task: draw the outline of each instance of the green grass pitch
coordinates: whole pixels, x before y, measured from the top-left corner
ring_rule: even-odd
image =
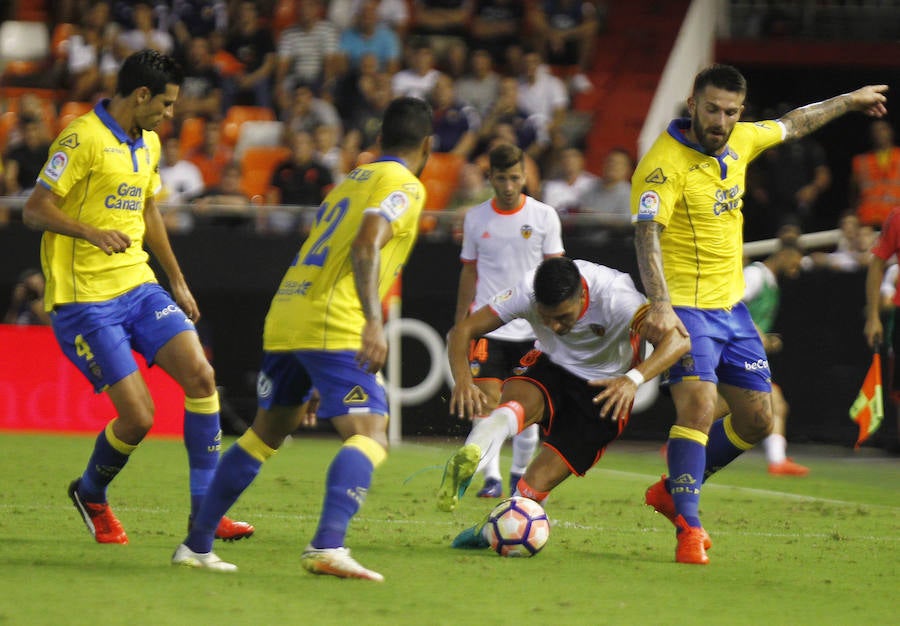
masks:
[[[339,443],[335,437],[296,437],[271,460],[230,514],[256,524],[256,536],[233,544],[217,544],[216,552],[241,568],[232,576],[169,566],[171,553],[184,536],[188,509],[186,453],[180,441],[148,438],[110,490],[110,501],[131,538],[128,546],[95,545],[66,497],[66,485],[81,472],[94,438],[1,433],[0,448],[0,625],[288,625],[460,625],[737,624],[896,624],[896,601],[900,548],[900,463],[873,451],[804,446],[793,449],[797,460],[812,467],[806,478],[769,477],[760,451],[746,454],[705,486],[701,513],[714,542],[709,567],[675,565],[673,529],[665,519],[643,505],[643,490],[665,470],[655,444],[618,442],[584,479],[571,478],[553,493],[545,508],[554,523],[547,547],[532,559],[504,559],[488,551],[459,551],[448,548],[453,535],[485,514],[496,501],[474,498],[477,484],[452,515],[436,511],[433,498],[445,459],[460,442],[425,440],[396,447],[375,477],[365,506],[352,524],[347,543],[360,563],[385,575],[384,584],[309,575],[299,567],[299,554],[313,534],[321,502],[325,470]]]

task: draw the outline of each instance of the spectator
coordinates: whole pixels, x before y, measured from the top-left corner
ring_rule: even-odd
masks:
[[[378,13],[379,3],[375,0],[363,0],[360,4],[358,13],[353,26],[344,30],[341,35],[339,47],[346,59],[349,69],[354,70],[358,68],[362,58],[367,55],[373,55],[378,60],[378,70],[393,74],[399,69],[401,56],[401,45],[396,33],[388,26],[379,22]]]
[[[392,98],[390,77],[385,74],[380,74],[366,82],[368,86],[362,92],[362,102],[354,111],[350,119],[348,135],[356,137],[355,142],[363,151],[372,151],[376,149],[376,142],[381,130],[381,120]]]
[[[827,164],[825,152],[821,145],[810,136],[795,141],[783,143],[768,150],[751,164],[748,170],[747,186],[750,198],[747,211],[748,221],[746,228],[748,238],[771,237],[774,225],[787,214],[795,214],[806,229],[818,227],[815,209],[817,200],[831,185],[831,171]],[[797,107],[790,104],[780,104],[775,111],[764,112],[763,119],[773,119]]]
[[[210,226],[247,229],[253,225],[253,215],[250,199],[241,187],[241,180],[242,174],[240,166],[237,162],[231,162],[224,166],[219,184],[211,187],[207,187],[203,193],[196,197],[193,203],[195,216],[198,224]]]
[[[413,20],[411,34],[425,39],[438,58],[443,58],[451,45],[455,43],[465,43],[469,35],[469,23],[472,13],[473,0],[414,0],[413,7]]]
[[[553,75],[543,61],[540,53],[535,50],[529,50],[524,55],[523,61],[524,69],[518,88],[518,104],[528,115],[533,117],[538,133],[537,143],[529,151],[534,158],[548,142],[550,134],[553,129],[562,125],[569,105],[568,93],[562,81]]]
[[[492,58],[486,50],[480,49],[472,51],[470,61],[470,73],[459,79],[456,84],[456,95],[464,103],[474,107],[481,117],[486,116],[494,104],[499,99],[500,87],[500,76],[494,71]]]
[[[195,164],[180,157],[180,139],[175,134],[164,140],[162,160],[159,171],[162,187],[161,199],[170,206],[163,213],[163,218],[167,228],[171,232],[188,232],[193,226],[193,218],[190,211],[184,206],[195,197],[203,193],[205,188],[201,171]]]
[[[873,150],[856,156],[852,160],[852,176],[851,181],[854,207],[861,223],[879,229],[892,208],[900,204],[900,149],[894,143],[894,129],[887,120],[873,120],[870,127],[870,136]]]
[[[237,18],[226,41],[225,50],[243,65],[243,71],[231,78],[226,84],[229,92],[226,101],[226,108],[232,104],[273,107],[273,100],[271,94],[273,80],[277,63],[277,57],[272,36],[269,30],[261,26],[256,2],[249,0],[243,0],[239,3]]]
[[[631,177],[633,170],[633,161],[629,152],[623,148],[612,148],[605,157],[602,173],[587,201],[586,210],[593,213],[621,217],[624,224],[630,223],[630,203]]]
[[[504,77],[499,80],[498,95],[483,119],[480,129],[480,138],[482,142],[487,141],[498,132],[499,126],[507,126],[512,129],[513,137],[511,141],[526,153],[530,152],[538,137],[536,121],[519,103],[519,81],[513,77]],[[529,191],[529,195],[535,196]]]
[[[68,98],[73,101],[94,102],[99,92],[112,93],[119,64],[114,52],[115,44],[120,28],[110,17],[110,5],[108,1],[101,0],[93,3],[87,11],[79,26],[68,39],[67,82],[69,90]]]
[[[586,91],[592,87],[587,75],[590,70],[594,55],[594,48],[599,26],[597,7],[591,2],[583,0],[549,0],[543,3],[543,9],[530,11],[532,26],[544,55],[550,65],[578,68],[570,81],[573,91]]]
[[[223,81],[218,71],[213,64],[208,38],[203,37],[194,37],[191,41],[184,69],[184,79],[180,92],[178,105],[175,109],[175,117],[176,123],[181,121],[188,117],[194,117],[203,116],[212,117],[220,115],[223,111],[222,102],[222,91]]]
[[[9,146],[4,159],[4,172],[6,193],[10,195],[28,195],[34,187],[38,176],[47,160],[50,144],[43,123],[39,117],[25,113],[20,118],[21,139]]]
[[[376,2],[378,23],[386,26],[392,30],[401,40],[406,33],[409,22],[409,8],[406,0],[381,0]],[[360,13],[360,7],[365,0],[330,0],[328,8],[328,19],[338,28],[342,31],[352,27],[356,16]]]
[[[316,160],[314,141],[309,132],[299,131],[294,133],[291,139],[292,154],[289,160],[278,166],[273,173],[270,192],[267,200],[267,204],[313,207],[319,206],[333,185],[332,174],[328,167]],[[297,214],[283,210],[269,211],[260,229],[271,232],[291,232],[296,230],[299,224],[302,233],[306,234],[312,224],[312,215],[306,212],[299,220]]]
[[[156,0],[156,11],[159,18],[160,28],[173,34],[175,40],[176,48],[182,51],[187,49],[193,37],[210,37],[216,32],[225,32],[228,28],[228,17],[227,0],[172,0],[168,2],[163,2]]]
[[[320,18],[322,11],[322,4],[320,0],[297,0],[297,22],[282,32],[278,44],[278,66],[276,75],[277,105],[283,109],[288,106],[289,96],[298,83],[315,84],[321,92],[332,91],[340,69],[339,38],[339,30],[330,22]]]
[[[118,57],[124,58],[135,52],[149,48],[168,55],[173,53],[175,49],[175,43],[171,34],[165,30],[158,28],[154,25],[154,18],[152,6],[149,1],[140,0],[132,5],[131,16],[132,28],[124,31],[117,37],[117,44],[119,48]]]
[[[526,3],[515,0],[475,0],[470,27],[470,36],[472,47],[488,50],[496,65],[510,72],[519,72],[522,57],[521,41],[526,24]]]
[[[834,252],[815,252],[810,255],[812,266],[842,272],[853,272],[868,266],[871,258],[871,250],[877,238],[877,234],[872,226],[860,223],[859,217],[852,211],[846,211],[839,220],[840,235]],[[807,261],[804,266],[809,269],[810,265]]]
[[[306,83],[301,83],[295,88],[291,105],[283,119],[286,127],[289,131],[299,131],[312,132],[317,126],[332,126],[337,128],[339,133],[341,132],[341,121],[337,111],[332,104],[316,96],[313,86]]]
[[[349,170],[345,165],[345,155],[340,145],[340,132],[338,126],[320,125],[315,128],[312,134],[315,151],[315,159],[330,170],[333,184],[338,184]]]
[[[474,109],[459,102],[455,95],[453,78],[445,74],[440,74],[431,93],[431,101],[434,116],[433,123],[434,136],[433,151],[438,152],[452,153],[468,159],[476,146],[477,136],[477,131],[479,123],[478,116]]]
[[[187,156],[187,160],[195,164],[200,170],[202,174],[205,188],[211,188],[219,185],[222,172],[226,165],[233,160],[233,150],[224,143],[222,136],[222,126],[221,119],[217,117],[207,118],[204,127],[202,144],[196,148]]]
[[[462,242],[462,228],[465,215],[470,208],[486,201],[493,197],[494,193],[492,188],[488,183],[481,168],[473,163],[465,163],[460,170],[458,185],[444,212],[453,214],[453,221],[450,226],[450,230],[453,241],[458,244]]]
[[[588,172],[584,168],[584,158],[580,149],[570,147],[563,151],[561,162],[563,176],[558,179],[544,181],[542,201],[554,207],[563,216],[579,212],[587,207],[598,180],[597,176]]]
[[[417,39],[410,44],[410,67],[399,71],[392,78],[392,90],[394,97],[408,96],[426,99],[433,89],[440,73],[435,66],[435,56],[428,42],[423,39]]]
[[[2,322],[6,324],[29,325],[50,325],[50,316],[44,309],[44,296],[45,282],[44,277],[40,270],[35,268],[28,268],[20,273],[11,294],[9,307]]]

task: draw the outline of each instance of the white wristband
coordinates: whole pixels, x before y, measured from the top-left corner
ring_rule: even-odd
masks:
[[[634,368],[632,368],[623,375],[627,377],[638,387],[645,382],[645,379],[641,372]]]

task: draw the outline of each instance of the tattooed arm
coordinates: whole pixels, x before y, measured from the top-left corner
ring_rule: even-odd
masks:
[[[837,96],[824,101],[807,105],[793,110],[784,115],[780,120],[784,124],[786,131],[786,140],[796,139],[809,134],[820,128],[829,122],[851,111],[859,111],[873,117],[883,117],[886,113],[886,97],[887,85],[876,85],[863,87],[855,91]]]
[[[659,235],[663,227],[655,221],[637,222],[635,232],[635,245],[640,275],[644,290],[650,302],[650,307],[638,331],[644,338],[653,343],[661,340],[671,328],[678,328],[684,338],[688,336],[686,329],[673,310],[663,269],[662,255]]]

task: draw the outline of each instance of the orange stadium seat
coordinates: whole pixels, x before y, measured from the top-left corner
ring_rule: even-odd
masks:
[[[191,117],[183,120],[180,131],[179,139],[180,151],[182,157],[188,154],[193,150],[203,144],[206,121],[199,117]]]
[[[256,196],[264,196],[270,185],[272,175],[276,167],[291,156],[291,150],[283,146],[254,146],[246,149],[240,160],[242,176],[242,189],[252,198]]]
[[[449,153],[432,153],[419,179],[426,186],[427,196],[425,206],[425,210],[444,210],[457,187],[460,171],[465,161],[463,157]]]
[[[222,128],[223,141],[231,148],[235,145],[239,135],[241,125],[247,121],[275,121],[275,113],[271,108],[258,106],[235,105],[228,108],[223,121]]]
[[[0,152],[5,152],[7,147],[9,136],[11,132],[18,124],[18,116],[16,112],[12,111],[6,111],[0,115]]]
[[[69,39],[76,29],[76,25],[69,23],[59,23],[53,29],[51,37],[51,53],[54,59],[59,60],[67,59],[69,52]]]

